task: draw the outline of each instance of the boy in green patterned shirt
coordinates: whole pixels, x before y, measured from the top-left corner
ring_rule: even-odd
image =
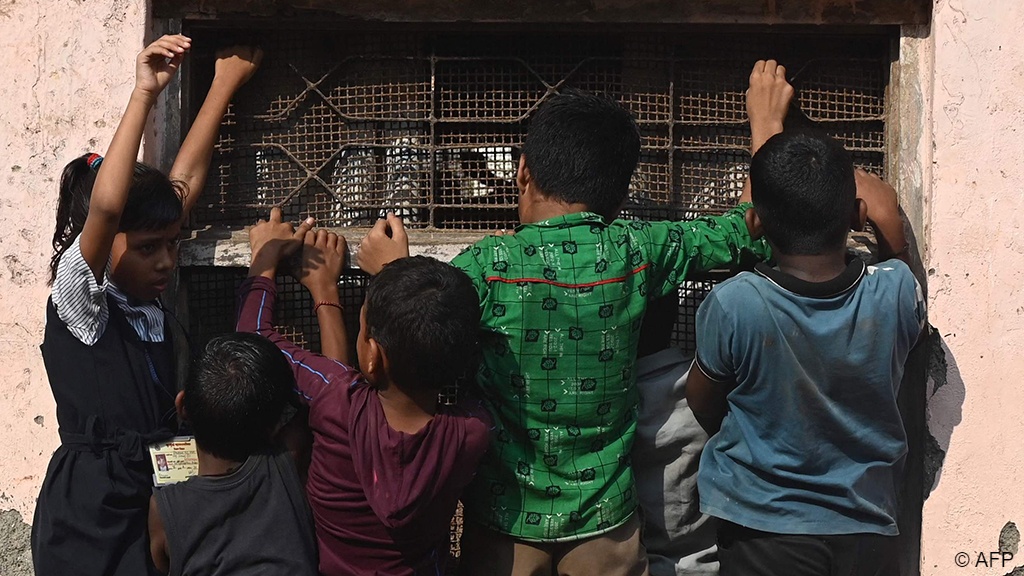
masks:
[[[463,497],[466,521],[462,544],[462,574],[647,574],[647,559],[638,535],[637,502],[629,456],[635,432],[638,400],[635,366],[640,327],[649,301],[674,292],[691,273],[735,266],[746,249],[763,259],[769,251],[765,243],[751,238],[746,224],[747,186],[740,205],[720,216],[684,222],[653,222],[614,220],[625,201],[641,147],[638,128],[630,113],[610,98],[571,90],[549,98],[533,117],[518,168],[520,225],[512,235],[490,236],[472,245],[452,261],[474,281],[480,299],[485,340],[478,382],[495,418],[490,451]],[[780,131],[792,93],[782,67],[763,60],[755,66],[747,96],[754,148]],[[389,213],[365,238],[358,253],[360,267],[373,274],[385,263],[408,254],[408,242],[400,220]]]

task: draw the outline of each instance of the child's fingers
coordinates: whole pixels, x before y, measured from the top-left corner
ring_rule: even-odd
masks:
[[[314,217],[307,217],[303,222],[299,224],[293,236],[294,238],[299,239],[304,239],[307,233],[307,232],[311,231],[316,222]]]
[[[322,228],[316,231],[316,245],[320,247],[326,247],[328,239],[329,234],[326,229]]]
[[[311,231],[307,231],[304,236],[303,243],[307,246],[311,246],[315,245],[316,238],[316,234]]]
[[[393,240],[400,242],[406,242],[407,237],[402,219],[391,212],[388,212],[387,217],[387,223],[391,230],[391,236]]]
[[[786,77],[786,68],[782,65],[778,65],[775,71],[775,75],[780,78],[785,79]]]
[[[371,229],[371,230],[366,237],[375,236],[387,236],[388,225],[388,221],[383,218],[379,218]]]
[[[336,244],[334,248],[344,259],[347,253],[347,242],[346,238],[342,235],[335,235]]]
[[[269,218],[269,222],[278,223],[284,222],[283,221],[282,211],[280,207],[275,206],[271,209]]]
[[[759,73],[763,72],[765,65],[765,60],[757,60],[754,65],[751,72],[751,80]]]
[[[167,67],[173,71],[177,69],[180,65],[184,58],[184,54],[177,54],[172,56],[168,62]]]

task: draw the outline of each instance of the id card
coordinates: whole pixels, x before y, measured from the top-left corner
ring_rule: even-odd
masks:
[[[149,451],[154,472],[153,478],[155,486],[163,486],[183,481],[198,474],[198,457],[194,436],[178,436],[166,442],[149,445]]]

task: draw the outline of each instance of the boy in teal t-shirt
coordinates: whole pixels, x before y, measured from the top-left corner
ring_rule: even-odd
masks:
[[[712,437],[703,451],[698,477],[701,511],[721,519],[717,542],[722,576],[767,575],[827,576],[837,574],[872,576],[891,573],[897,549],[897,492],[908,445],[896,399],[908,354],[920,335],[924,320],[924,303],[919,286],[905,261],[907,245],[894,191],[878,179],[855,171],[849,154],[833,139],[819,132],[786,132],[772,137],[753,157],[751,174],[756,226],[763,226],[778,266],[760,265],[715,287],[700,306],[697,315],[697,354],[686,385],[688,403]],[[866,218],[872,223],[879,242],[881,263],[871,266],[845,255],[848,228],[862,227]]]
[[[488,574],[496,570],[624,574],[645,573],[647,561],[639,538],[636,495],[629,456],[636,428],[637,398],[635,366],[639,332],[649,300],[671,293],[692,273],[734,266],[748,249],[761,259],[769,253],[765,244],[750,237],[746,222],[748,204],[743,203],[723,215],[684,222],[616,221],[639,156],[640,134],[631,114],[608,97],[569,91],[546,101],[531,122],[518,169],[520,225],[512,235],[492,236],[478,241],[452,261],[472,278],[480,298],[485,343],[478,382],[496,421],[490,452],[463,498],[467,523],[463,535],[461,568],[465,574]],[[755,146],[780,130],[792,93],[782,67],[760,61],[751,77],[748,106]],[[391,216],[368,234],[359,251],[359,266],[372,274],[384,263],[409,253],[401,220]]]

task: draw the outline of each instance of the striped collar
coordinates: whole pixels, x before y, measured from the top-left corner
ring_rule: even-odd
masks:
[[[109,281],[108,286],[108,293],[124,314],[128,322],[136,332],[141,340],[147,342],[161,342],[165,341],[164,328],[165,315],[160,300],[142,301],[130,297],[114,284]]]

